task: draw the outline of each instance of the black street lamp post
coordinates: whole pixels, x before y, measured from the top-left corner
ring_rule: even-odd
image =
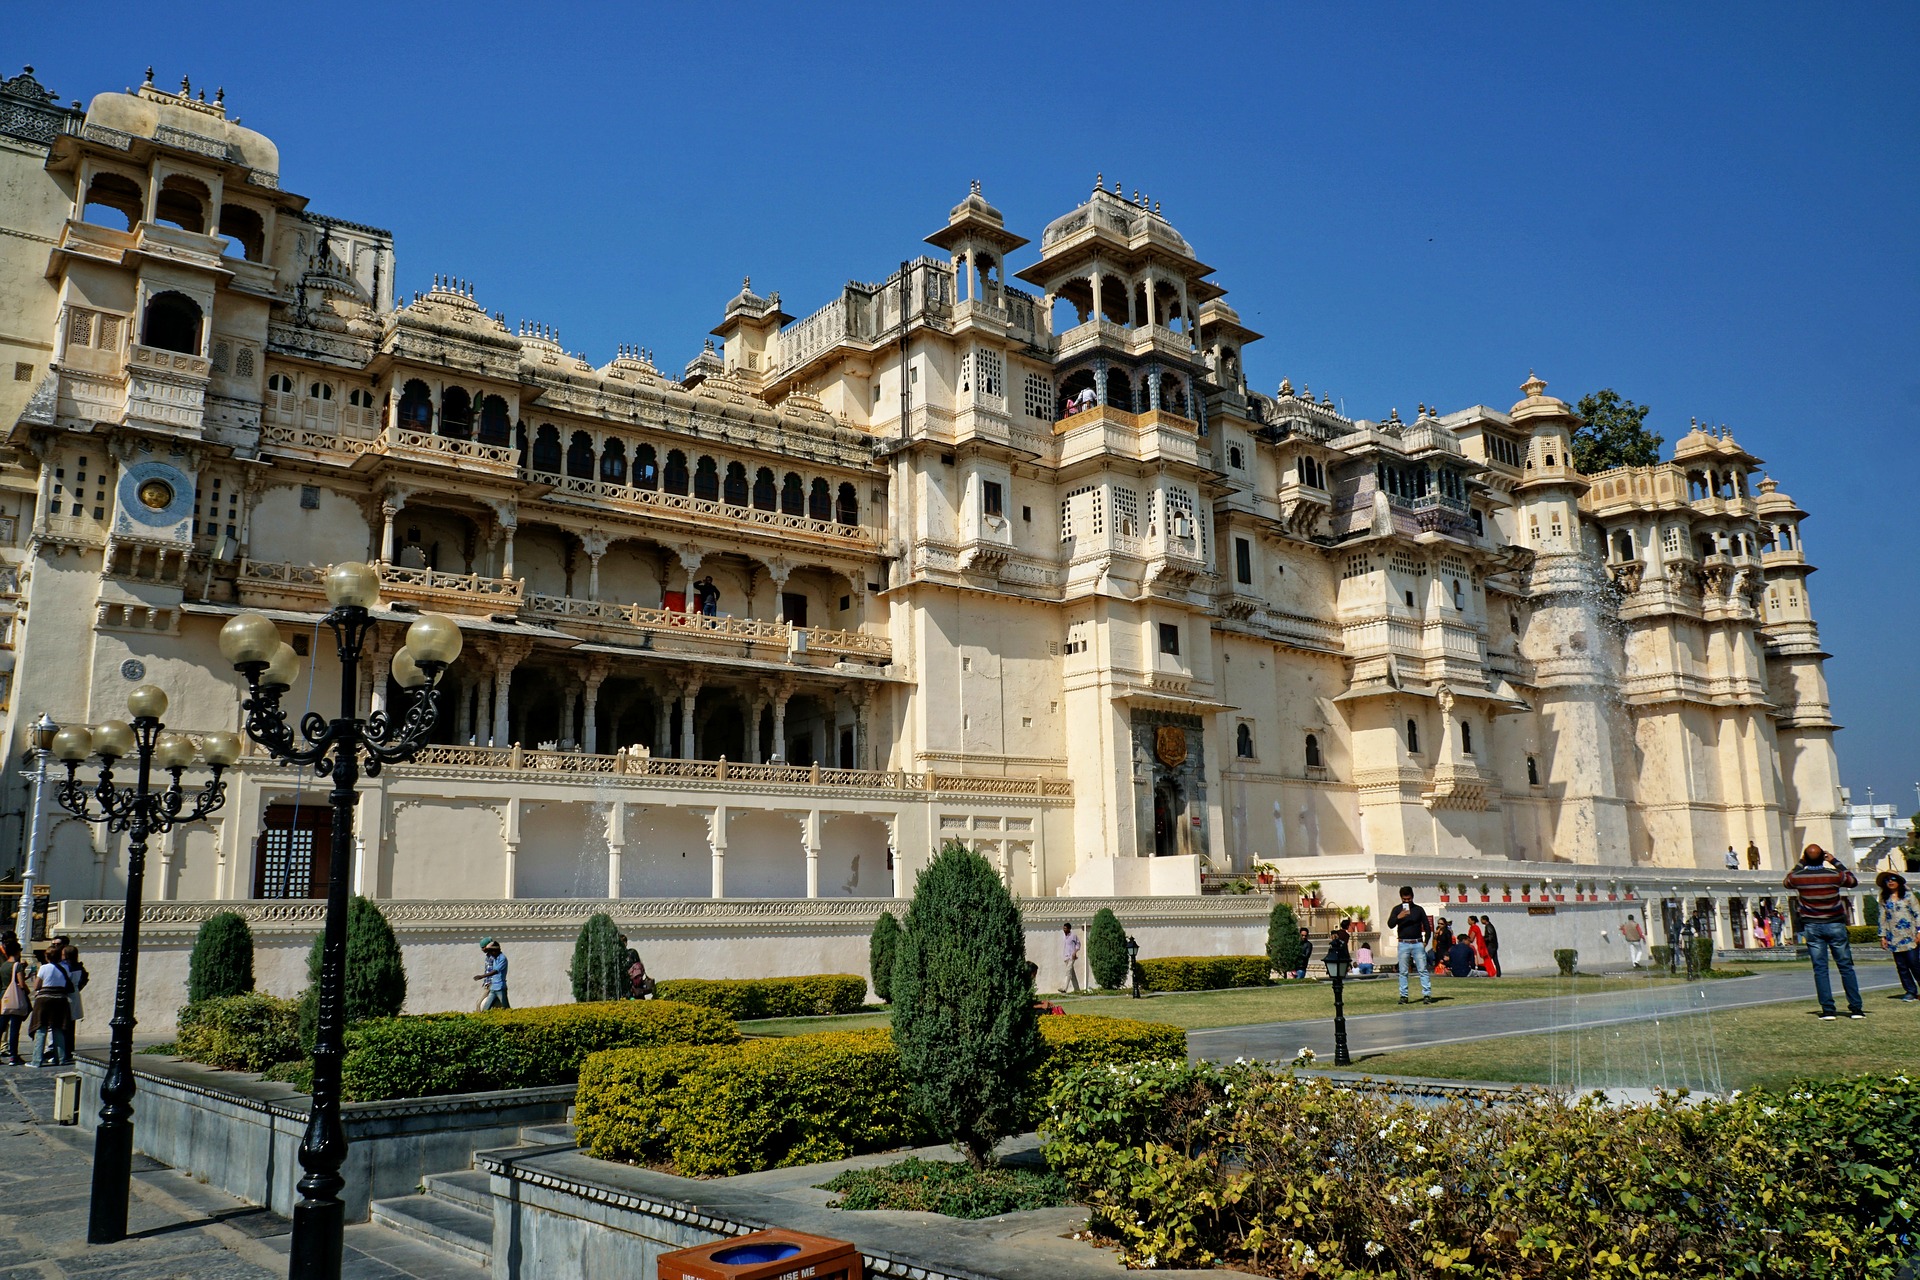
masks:
[[[344,1052],[344,964],[357,782],[361,775],[377,776],[384,765],[405,762],[425,746],[439,715],[437,695],[440,677],[462,649],[460,631],[450,619],[429,613],[412,624],[391,668],[398,685],[421,692],[403,718],[394,721],[380,710],[363,719],[357,715],[358,672],[380,586],[376,569],[362,562],[332,565],[325,578],[330,610],[324,619],[335,635],[340,666],[340,714],[331,721],[312,711],[301,718],[296,734],[280,704],[298,663],[271,620],[257,612],[234,617],[221,631],[222,652],[247,681],[245,732],[279,761],[305,767],[331,780],[332,831],[309,1119],[298,1156],[304,1172],[292,1217],[289,1275],[294,1280],[339,1280],[343,1254],[344,1205],[339,1196],[347,1143],[340,1117],[341,1064]]]
[[[127,704],[132,722],[110,720],[91,730],[77,727],[62,728],[52,736],[51,751],[67,768],[56,795],[61,806],[86,821],[106,823],[110,831],[129,835],[126,891],[107,1067],[101,1089],[102,1102],[96,1135],[88,1232],[89,1243],[112,1243],[125,1239],[133,1148],[132,1099],[136,1091],[131,1062],[145,860],[149,838],[180,824],[202,820],[224,804],[223,771],[240,755],[241,741],[234,733],[206,733],[200,746],[184,734],[166,731],[161,722],[169,699],[154,685],[142,685],[129,694]],[[181,773],[202,753],[213,776],[188,804]],[[136,783],[131,789],[113,782],[112,764],[129,755],[137,757]],[[100,761],[98,780],[90,786],[78,778],[78,766],[91,755]],[[172,777],[164,792],[152,789],[152,770],[156,764]]]
[[[1140,948],[1138,941],[1132,936],[1128,934],[1125,946],[1129,967],[1129,984],[1132,990],[1132,998],[1141,999],[1141,972],[1138,966],[1137,959]]]
[[[1348,1066],[1351,1062],[1348,1045],[1343,996],[1344,981],[1350,968],[1351,958],[1345,930],[1335,930],[1322,964],[1332,982],[1334,1001],[1335,1066]]]

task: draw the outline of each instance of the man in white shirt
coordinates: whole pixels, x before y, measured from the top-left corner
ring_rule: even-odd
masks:
[[[1066,976],[1062,991],[1081,991],[1076,966],[1080,951],[1080,938],[1074,933],[1071,923],[1064,923],[1063,927],[1062,944],[1062,955]]]

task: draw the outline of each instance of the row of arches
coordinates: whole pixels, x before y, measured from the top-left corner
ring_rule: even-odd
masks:
[[[1111,367],[1104,370],[1093,368],[1076,371],[1063,380],[1056,403],[1058,418],[1065,418],[1099,403],[1129,413],[1158,408],[1184,417],[1192,416],[1186,379],[1179,373],[1144,371],[1135,380],[1125,370]]]
[[[773,467],[760,466],[749,476],[747,465],[735,459],[724,462],[706,453],[693,458],[681,449],[670,449],[662,464],[654,444],[635,442],[630,460],[625,441],[617,437],[604,437],[596,451],[594,435],[584,430],[571,431],[563,451],[559,427],[543,422],[535,430],[529,449],[522,432],[523,463],[532,472],[598,480],[603,483],[684,496],[847,525],[859,524],[859,501],[854,484],[842,481],[836,489],[828,479],[817,476],[808,481],[792,470],[777,478]]]
[[[185,175],[171,174],[162,179],[153,204],[152,221],[197,234],[215,233],[233,242],[247,261],[262,262],[265,258],[265,223],[261,214],[250,207],[229,202],[220,204],[217,219],[211,217],[214,197],[205,183]],[[147,196],[140,183],[123,174],[109,171],[93,175],[77,210],[80,221],[128,231],[147,217]]]

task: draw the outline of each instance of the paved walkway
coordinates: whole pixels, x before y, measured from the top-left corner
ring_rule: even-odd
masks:
[[[1747,978],[1717,979],[1698,984],[1669,983],[1552,998],[1455,1005],[1444,1002],[1449,980],[1435,979],[1434,990],[1443,1002],[1432,1006],[1415,1003],[1388,1013],[1347,1017],[1349,1050],[1357,1065],[1361,1056],[1504,1036],[1636,1022],[1788,1001],[1805,1001],[1810,1014],[1816,1010],[1810,967],[1799,963]],[[1189,1031],[1188,1042],[1191,1056],[1224,1062],[1237,1058],[1291,1060],[1303,1046],[1313,1049],[1322,1064],[1330,1063],[1334,1051],[1330,985],[1327,991],[1328,1015],[1322,1019]],[[1857,970],[1863,993],[1899,989],[1898,979],[1891,965],[1866,965]],[[1871,998],[1866,1005],[1868,1015],[1920,1017],[1913,1009]],[[1416,1003],[1419,989],[1416,978],[1410,988]]]
[[[272,1280],[286,1275],[289,1222],[269,1212],[211,1189],[142,1155],[135,1157],[128,1240],[112,1245],[86,1244],[93,1131],[51,1123],[55,1071],[0,1066],[0,1280]],[[484,1272],[374,1226],[350,1226],[343,1280],[483,1280]]]

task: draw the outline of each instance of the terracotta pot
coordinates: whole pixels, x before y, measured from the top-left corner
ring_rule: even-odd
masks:
[[[1501,900],[1504,903],[1509,903],[1513,900],[1510,894],[1503,893]]]

